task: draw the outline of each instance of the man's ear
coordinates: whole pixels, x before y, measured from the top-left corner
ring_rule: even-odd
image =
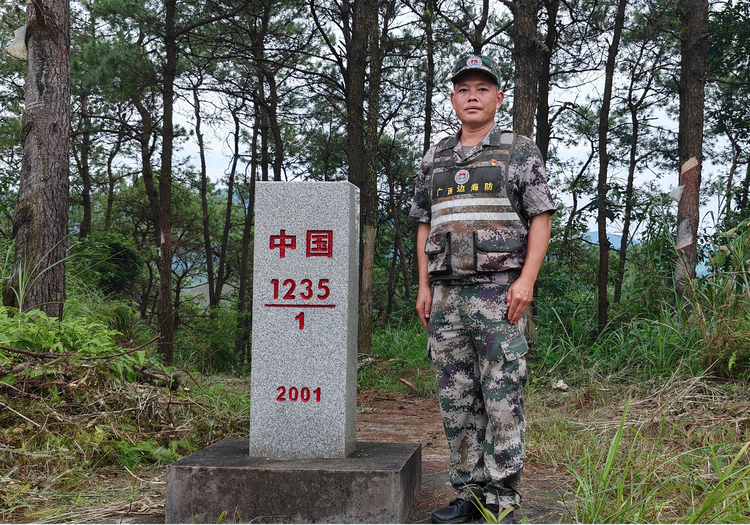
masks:
[[[502,91],[498,91],[498,95],[496,109],[499,109],[502,104],[504,98],[504,94]]]

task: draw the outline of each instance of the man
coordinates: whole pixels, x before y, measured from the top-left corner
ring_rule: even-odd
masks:
[[[418,176],[409,219],[418,221],[417,251],[419,270],[419,288],[416,309],[428,333],[428,350],[436,373],[442,417],[451,457],[450,481],[458,493],[456,500],[431,514],[434,523],[462,523],[480,515],[479,503],[507,524],[512,522],[512,511],[520,507],[519,481],[525,458],[525,422],[522,393],[526,380],[527,344],[519,324],[532,300],[534,285],[549,243],[554,204],[545,179],[545,169],[539,150],[530,139],[500,129],[493,119],[503,100],[498,67],[489,57],[470,56],[459,59],[453,68],[451,102],[462,127],[456,135],[442,140],[425,154]]]

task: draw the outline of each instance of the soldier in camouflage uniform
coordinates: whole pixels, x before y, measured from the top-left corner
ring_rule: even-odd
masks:
[[[442,419],[451,454],[450,479],[459,496],[447,506],[432,513],[433,523],[461,523],[479,515],[475,500],[497,515],[505,509],[512,510],[503,522],[511,523],[513,509],[520,507],[519,481],[525,458],[525,422],[522,392],[527,378],[526,363],[527,344],[519,322],[531,302],[534,283],[547,249],[555,206],[546,183],[544,163],[532,140],[500,129],[493,119],[503,99],[498,68],[489,57],[471,56],[459,59],[453,69],[451,102],[462,125],[457,135],[442,140],[425,154],[419,173],[409,218],[419,222],[417,244],[420,282],[416,309],[429,334],[428,350],[437,376]]]

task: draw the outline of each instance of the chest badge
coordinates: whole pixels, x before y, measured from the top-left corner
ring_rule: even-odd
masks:
[[[470,173],[466,170],[460,170],[456,173],[455,178],[455,182],[460,185],[464,185],[468,181],[470,177]]]

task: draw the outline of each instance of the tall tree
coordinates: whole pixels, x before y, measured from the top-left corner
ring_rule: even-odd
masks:
[[[378,203],[376,191],[374,195],[376,199],[372,201],[373,193],[368,185],[369,178],[365,131],[367,82],[368,44],[377,45],[370,42],[373,32],[373,24],[377,28],[378,21],[377,0],[344,0],[339,4],[334,4],[330,12],[320,8],[314,0],[310,0],[311,13],[318,29],[343,79],[343,87],[346,109],[346,125],[348,140],[349,181],[358,187],[361,193],[361,223],[365,230],[365,241],[372,223],[367,220],[367,212],[377,214]],[[361,256],[358,353],[369,353],[372,322],[371,291],[373,276],[362,265],[365,259],[363,242],[360,251]],[[343,31],[344,47],[343,52],[326,27],[320,16],[325,11]]]
[[[62,318],[66,281],[64,260],[67,246],[68,212],[69,148],[71,79],[70,66],[70,11],[69,0],[38,0],[27,5],[26,17],[28,58],[25,93],[25,107],[21,124],[21,136],[23,151],[19,197],[14,216],[14,234],[16,241],[16,252],[11,274],[4,292],[3,303],[24,309],[39,308],[50,316]]]
[[[614,26],[612,39],[609,48],[605,71],[605,82],[601,108],[599,116],[599,173],[597,187],[597,216],[599,255],[598,288],[598,326],[600,333],[606,327],[608,320],[608,308],[609,304],[608,295],[609,258],[610,245],[607,233],[607,222],[608,216],[611,212],[607,205],[607,193],[608,189],[607,180],[609,161],[607,146],[609,127],[609,119],[616,62],[621,36],[625,21],[625,11],[628,0],[619,0]]]
[[[619,303],[622,296],[623,283],[632,235],[631,228],[634,217],[634,211],[639,209],[636,199],[635,177],[642,165],[652,158],[659,147],[664,147],[664,143],[654,144],[652,124],[654,108],[668,104],[669,92],[659,80],[667,71],[668,62],[675,56],[670,52],[674,43],[671,37],[664,32],[654,30],[653,24],[647,21],[659,15],[652,12],[640,12],[635,15],[635,21],[624,37],[625,42],[625,55],[620,61],[622,72],[628,74],[627,86],[622,97],[623,106],[620,111],[629,115],[630,125],[622,127],[623,132],[619,138],[623,148],[627,147],[627,179],[625,187],[620,248],[614,287],[613,302]]]
[[[504,0],[505,4],[510,8],[513,14],[513,25],[512,29],[514,69],[513,128],[515,132],[528,137],[534,137],[534,123],[537,106],[538,87],[540,74],[540,67],[543,63],[544,46],[538,33],[538,12],[540,3],[536,0]]]
[[[678,253],[678,259],[674,274],[676,286],[681,293],[686,293],[689,280],[695,278],[697,261],[697,231],[700,218],[699,197],[703,156],[703,134],[708,37],[708,0],[680,0],[678,5],[681,27],[680,37],[681,69],[679,85],[680,104],[679,125],[679,139],[680,185],[682,192],[678,203],[676,248]]]
[[[545,0],[544,4],[546,8],[546,34],[543,45],[540,50],[540,60],[538,90],[536,143],[545,162],[548,157],[552,123],[550,119],[550,106],[549,101],[552,78],[551,66],[553,53],[557,45],[558,36],[557,25],[557,19],[560,0]]]

